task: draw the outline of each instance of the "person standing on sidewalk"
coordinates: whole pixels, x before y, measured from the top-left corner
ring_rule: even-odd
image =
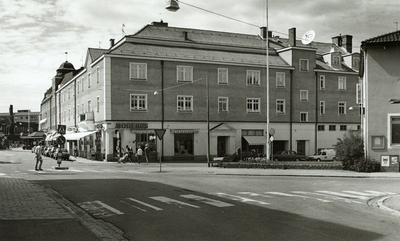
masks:
[[[137,156],[138,163],[140,164],[142,156],[143,156],[143,149],[142,151],[140,144],[137,150],[136,156]]]
[[[149,154],[150,150],[148,146],[148,144],[145,144],[144,152],[145,158],[147,163],[149,163]]]
[[[36,161],[35,170],[38,171],[43,171],[42,166],[43,161],[42,156],[42,143],[40,142],[36,148],[35,151],[35,157]]]

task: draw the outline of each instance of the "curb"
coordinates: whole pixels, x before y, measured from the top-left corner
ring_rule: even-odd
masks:
[[[384,204],[385,201],[390,198],[394,198],[396,197],[400,198],[400,195],[396,195],[392,196],[388,196],[380,198],[377,202],[377,206],[381,209],[385,211],[389,212],[394,215],[400,217],[400,212],[391,208],[390,208]]]

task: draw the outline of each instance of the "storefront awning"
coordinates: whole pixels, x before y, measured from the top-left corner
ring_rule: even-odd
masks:
[[[267,139],[263,136],[243,136],[249,144],[250,145],[266,145],[267,141]]]
[[[96,133],[96,131],[93,131],[89,132],[83,132],[75,133],[65,134],[64,136],[68,142],[69,139],[70,140],[79,140],[79,139],[92,134],[95,133]]]
[[[47,120],[47,118],[43,118],[45,119],[40,120],[39,124],[42,124],[46,122]]]

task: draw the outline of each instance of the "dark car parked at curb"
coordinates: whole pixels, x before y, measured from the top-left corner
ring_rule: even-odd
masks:
[[[274,154],[273,156],[273,160],[276,161],[304,161],[306,160],[306,156],[301,154],[296,153],[295,151],[285,150],[284,151],[280,151]]]
[[[62,148],[57,148],[55,152],[54,153],[54,157],[52,158],[57,159],[59,157],[61,157],[62,160],[69,160],[70,155],[68,151],[66,150],[68,149]]]

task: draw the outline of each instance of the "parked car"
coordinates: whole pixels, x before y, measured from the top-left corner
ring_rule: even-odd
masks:
[[[31,150],[32,148],[32,146],[30,145],[23,145],[22,148],[24,150]]]
[[[45,153],[46,156],[48,157],[52,157],[54,150],[55,152],[55,147],[49,147]]]
[[[60,155],[61,157],[61,159],[64,160],[69,160],[70,155],[68,151],[66,150],[68,149],[62,148],[57,148],[55,152],[54,153],[54,158],[57,159]]]
[[[334,149],[322,149],[320,152],[313,155],[307,157],[307,160],[310,161],[319,161],[317,162],[324,161],[333,161],[335,160],[336,152]]]
[[[274,154],[273,156],[273,160],[276,161],[304,161],[306,160],[306,156],[301,154],[296,153],[295,151],[285,150],[284,151],[280,151]]]

